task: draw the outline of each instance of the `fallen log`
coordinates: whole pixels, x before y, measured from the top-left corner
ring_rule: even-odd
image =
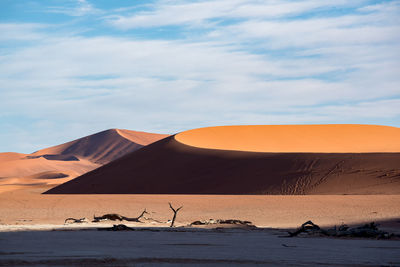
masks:
[[[65,224],[70,221],[70,223],[88,223],[88,221],[85,217],[83,218],[78,219],[72,218],[67,218],[64,223]]]
[[[308,221],[304,223],[303,223],[300,228],[299,228],[294,232],[288,232],[290,237],[292,237],[296,236],[301,233],[306,232],[316,232],[316,231],[320,232],[321,230],[321,228],[317,225],[312,222],[313,221]]]
[[[141,222],[140,219],[140,218],[144,217],[144,214],[149,214],[146,210],[145,208],[144,211],[137,217],[131,218],[123,216],[122,217],[123,220],[134,222]]]
[[[145,208],[144,211],[137,217],[126,217],[119,214],[104,214],[106,215],[96,217],[94,214],[94,218],[92,222],[99,222],[108,220],[117,221],[115,220],[124,221],[122,220],[133,222],[141,222],[140,220],[143,216],[144,218],[144,214],[149,214],[146,210]]]
[[[294,232],[288,232],[290,237],[294,237],[302,233],[306,233],[309,235],[314,235],[334,237],[348,237],[369,238],[386,239],[393,238],[397,238],[400,236],[393,234],[378,229],[378,225],[373,222],[360,226],[351,228],[344,224],[338,227],[331,228],[326,230],[322,229],[311,221],[308,221],[303,224]]]
[[[134,229],[123,224],[119,224],[117,225],[113,225],[113,227],[101,228],[96,229],[99,231],[134,231]]]
[[[94,218],[92,222],[98,222],[108,220],[113,220],[113,221],[117,220],[121,221],[123,220],[123,216],[122,216],[118,214],[104,214],[106,215],[96,217],[94,214]]]
[[[208,220],[200,220],[192,222],[189,226],[195,226],[208,225],[219,226],[223,227],[226,225],[232,225],[237,227],[256,228],[256,226],[252,224],[253,223],[249,221],[245,221],[234,219],[226,219],[228,220],[221,219],[213,220],[215,219],[210,219]]]

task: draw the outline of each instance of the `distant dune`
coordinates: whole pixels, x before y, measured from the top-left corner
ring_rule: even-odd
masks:
[[[105,164],[114,160],[130,152],[137,150],[142,147],[168,136],[168,135],[157,134],[126,130],[110,129],[63,144],[45,149],[32,153],[32,156],[53,155],[74,156],[80,158],[84,158],[92,162],[100,164]]]
[[[164,135],[126,130],[111,129],[91,135],[63,144],[37,151],[31,154],[24,154],[8,152],[6,153],[0,153],[0,192],[11,190],[24,185],[49,184],[56,185],[65,182],[129,153],[137,150],[168,135]]]
[[[137,151],[48,191],[49,194],[135,193],[140,194],[400,194],[400,129],[395,127],[360,125],[289,125],[287,126],[233,126],[204,128],[187,131],[156,142]]]

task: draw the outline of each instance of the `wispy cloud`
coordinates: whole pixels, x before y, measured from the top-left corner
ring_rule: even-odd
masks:
[[[156,26],[176,25],[180,25],[184,24],[194,26],[200,26],[213,25],[208,22],[209,20],[244,19],[276,19],[297,16],[330,8],[336,8],[355,7],[363,1],[317,1],[313,0],[309,1],[287,1],[283,0],[279,1],[225,0],[217,1],[202,1],[198,2],[176,1],[160,1],[150,10],[137,13],[131,15],[117,16],[108,20],[111,24],[122,29],[127,29],[139,27],[143,27],[148,28]]]
[[[2,23],[0,26],[0,41],[25,41],[38,40],[44,37],[46,34],[40,31],[41,30],[46,29],[47,25],[35,23]]]
[[[67,6],[52,6],[47,8],[46,11],[52,13],[56,13],[63,14],[76,17],[95,14],[101,14],[102,12],[101,10],[96,8],[90,3],[85,0],[71,0],[71,3]]]
[[[0,54],[0,99],[7,99],[0,104],[0,127],[16,133],[10,142],[23,144],[24,153],[30,147],[35,150],[46,144],[51,145],[97,131],[114,127],[170,133],[201,126],[231,124],[338,123],[370,123],[400,126],[400,74],[399,1],[373,3],[369,1],[265,1],[223,0],[219,1],[157,1],[142,8],[128,7],[99,8],[85,1],[53,11],[67,12],[71,16],[81,16],[95,12],[102,15],[90,21],[90,27],[96,30],[87,33],[83,24],[60,25],[50,22],[0,23],[1,37],[10,42]],[[38,136],[44,131],[53,133],[45,141],[29,136],[28,131]]]

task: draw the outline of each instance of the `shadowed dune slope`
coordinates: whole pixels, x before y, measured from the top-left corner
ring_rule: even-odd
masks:
[[[127,194],[131,193],[140,194],[400,194],[400,153],[295,153],[279,152],[275,153],[263,152],[234,151],[230,150],[197,148],[177,141],[182,133],[161,140],[68,182],[45,192],[51,194],[92,194],[96,193],[113,194]]]
[[[168,135],[157,134],[134,131],[126,130],[110,129],[66,143],[45,149],[32,153],[33,156],[59,155],[68,156],[74,156],[87,159],[95,163],[104,164],[114,160],[128,153],[139,149],[144,146],[168,136]]]

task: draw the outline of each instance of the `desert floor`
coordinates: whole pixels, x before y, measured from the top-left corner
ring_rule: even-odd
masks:
[[[400,233],[400,195],[334,195],[284,196],[272,195],[268,196],[196,195],[40,195],[48,188],[34,185],[7,190],[0,194],[0,265],[42,265],[46,266],[91,265],[119,266],[144,265],[178,265],[187,263],[197,265],[244,265],[256,264],[271,265],[301,265],[310,266],[323,264],[338,265],[366,265],[400,265],[400,241],[392,240],[376,240],[317,238],[284,238],[278,236],[285,235],[285,229],[297,227],[308,220],[325,227],[346,223],[350,225],[373,221],[381,223],[381,227],[392,232]],[[153,219],[160,222],[145,219],[145,223],[123,223],[135,227],[139,231],[127,232],[99,232],[94,228],[110,226],[115,222],[64,225],[64,220],[69,217],[80,218],[85,217],[91,220],[94,214],[116,213],[129,217],[137,217],[145,208]],[[220,231],[209,229],[180,228],[196,220],[212,219],[231,219],[250,220],[262,230],[225,229]],[[176,223],[178,232],[172,232],[165,228],[172,216],[168,201],[176,207],[183,206],[177,217]]]
[[[65,219],[70,217],[79,218],[85,217],[91,220],[94,214],[98,216],[108,213],[116,213],[129,217],[136,217],[145,209],[150,213],[149,217],[166,223],[172,217],[172,213],[168,205],[169,201],[175,207],[183,206],[177,217],[177,225],[185,225],[197,220],[212,219],[236,219],[252,221],[257,227],[282,228],[296,228],[308,219],[321,226],[328,226],[339,225],[343,223],[352,224],[375,221],[388,221],[385,226],[400,229],[400,195],[243,195],[102,195],[41,195],[48,187],[38,186],[26,186],[19,189],[6,191],[0,194],[0,218],[1,230],[8,226],[46,224],[63,224]]]
[[[1,251],[0,265],[25,266],[171,266],[193,265],[199,266],[247,266],[251,265],[266,266],[398,266],[400,262],[400,242],[387,240],[368,240],[313,238],[283,238],[279,236],[283,233],[276,230],[247,231],[241,230],[226,230],[222,231],[193,229],[175,232],[167,231],[157,231],[153,228],[149,230],[122,232],[108,232],[92,230],[78,231],[37,231],[1,233],[0,245]]]

